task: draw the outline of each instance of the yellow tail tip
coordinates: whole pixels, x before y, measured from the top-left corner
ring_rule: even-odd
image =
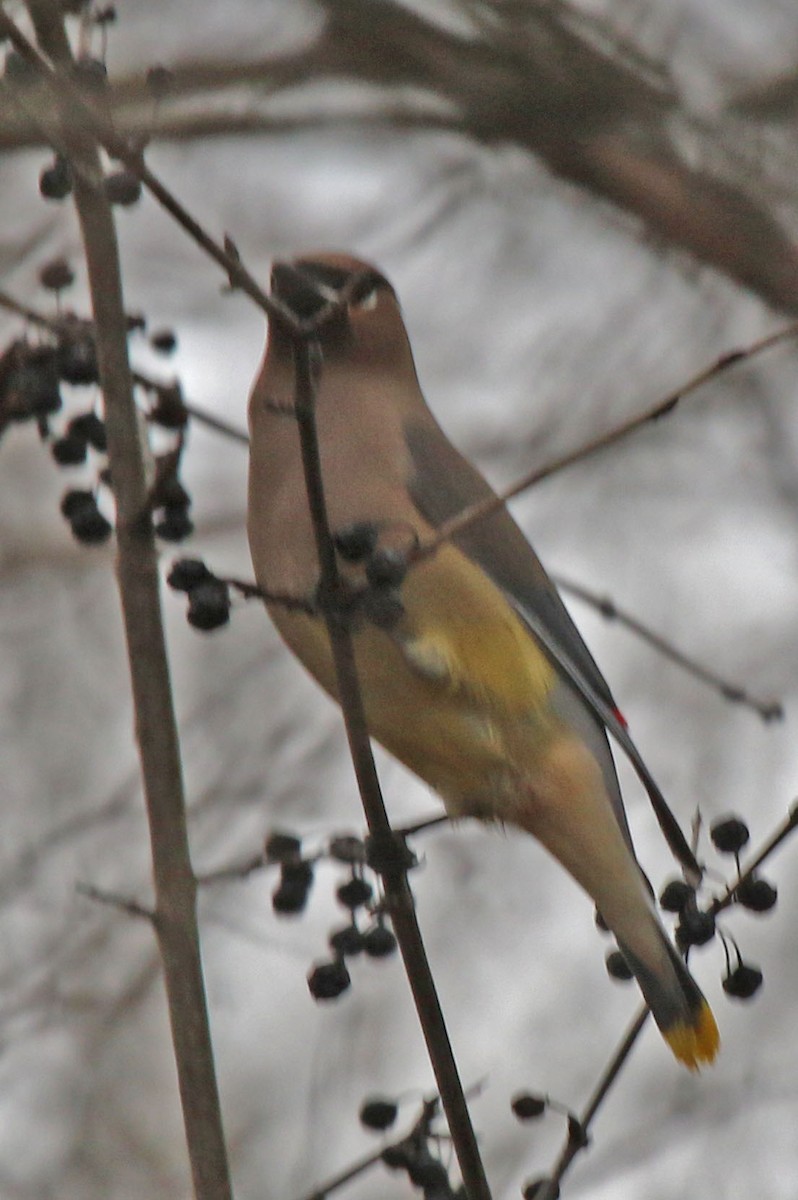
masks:
[[[681,1023],[664,1032],[664,1036],[676,1058],[693,1071],[698,1071],[703,1063],[711,1063],[716,1057],[720,1043],[719,1032],[712,1012],[705,1000],[690,1024]]]

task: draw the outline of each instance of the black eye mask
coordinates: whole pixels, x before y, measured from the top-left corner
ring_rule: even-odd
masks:
[[[274,294],[287,305],[300,318],[311,318],[323,305],[331,301],[356,275],[360,278],[351,296],[351,302],[357,304],[376,288],[385,288],[392,291],[391,284],[378,272],[373,270],[353,271],[321,262],[304,261],[297,263],[274,263],[271,275],[271,287]]]

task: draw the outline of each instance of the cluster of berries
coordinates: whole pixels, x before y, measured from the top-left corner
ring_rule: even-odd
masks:
[[[104,59],[83,52],[71,66],[71,81],[94,105],[101,104],[108,91],[108,73]],[[44,198],[53,201],[62,201],[70,195],[73,189],[73,174],[68,158],[57,152],[51,162],[42,169],[39,178],[39,191]],[[102,183],[109,203],[125,207],[135,204],[141,196],[142,187],[138,177],[125,166],[109,171]],[[4,81],[9,88],[16,90],[27,90],[35,87],[40,82],[37,67],[16,50],[10,50],[6,56],[3,75]],[[114,5],[99,6],[88,13],[93,24],[104,31],[117,19]],[[88,5],[82,3],[81,9],[88,11]]]
[[[332,837],[323,851],[309,856],[303,853],[301,839],[290,833],[274,833],[266,840],[265,861],[279,866],[279,880],[272,894],[272,905],[275,913],[282,916],[297,915],[305,910],[314,881],[316,864],[323,858],[344,865],[349,869],[349,877],[336,887],[336,901],[350,914],[347,924],[334,930],[328,938],[332,958],[315,963],[308,976],[308,984],[312,995],[319,1000],[335,999],[351,986],[351,977],[345,960],[361,955],[377,959],[392,955],[396,949],[396,937],[386,922],[384,911],[375,896],[375,886],[365,877],[369,870],[365,845],[361,839],[352,835],[341,835]]]
[[[108,450],[105,424],[94,408],[76,413],[55,433],[50,422],[64,407],[63,384],[75,389],[95,387],[100,383],[97,350],[92,323],[67,312],[58,312],[38,341],[25,336],[14,339],[0,355],[0,432],[14,423],[36,422],[41,439],[48,444],[55,464],[66,469],[85,467],[91,453],[103,457]],[[148,421],[178,434],[178,449],[156,458],[156,483],[150,498],[156,534],[164,540],[178,542],[194,532],[189,513],[191,498],[177,475],[182,447],[182,432],[189,418],[178,383],[162,385],[137,375],[137,381],[156,397],[146,414]],[[60,508],[77,540],[87,544],[99,544],[111,537],[112,525],[100,509],[98,499],[101,487],[113,488],[108,465],[99,464],[94,488],[69,489],[63,497]],[[38,282],[57,297],[74,282],[74,275],[66,259],[57,258],[41,267]],[[150,333],[149,344],[159,354],[172,354],[177,344],[173,330],[162,328]],[[139,314],[128,316],[128,333],[146,331],[146,319]]]
[[[699,908],[695,888],[682,879],[673,879],[666,884],[659,898],[661,909],[679,916],[675,934],[678,948],[686,954],[691,947],[708,944],[718,932],[716,919],[719,909],[715,903],[704,909]],[[739,950],[733,942],[736,962],[733,966],[728,949],[729,938],[721,933],[726,957],[726,973],[722,982],[723,989],[730,997],[743,1000],[751,999],[762,985],[763,975],[759,968],[743,961]],[[710,837],[717,852],[734,856],[738,875],[740,871],[740,853],[750,839],[748,827],[742,819],[732,815],[717,819],[710,827]],[[756,872],[746,874],[734,891],[732,901],[759,915],[770,911],[777,902],[777,889]],[[607,970],[612,977],[621,980],[632,979],[632,974],[621,951],[613,950],[606,957]]]
[[[438,1113],[438,1101],[425,1102],[420,1116],[408,1134],[385,1147],[380,1156],[383,1164],[392,1170],[404,1172],[412,1186],[419,1191],[425,1200],[467,1200],[464,1185],[453,1186],[446,1166],[441,1159],[439,1151],[440,1140],[431,1128]],[[365,1128],[377,1132],[384,1132],[396,1122],[399,1105],[393,1100],[382,1097],[375,1097],[364,1101],[359,1114],[361,1123]]]

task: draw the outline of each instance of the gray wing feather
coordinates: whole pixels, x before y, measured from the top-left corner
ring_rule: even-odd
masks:
[[[533,549],[507,510],[503,508],[457,533],[452,540],[499,586],[550,659],[591,721],[585,730],[601,764],[619,824],[631,848],[631,840],[605,730],[609,731],[625,752],[645,788],[671,851],[696,881],[701,879],[701,870],[671,810],[618,715],[611,691]],[[435,528],[470,505],[494,493],[485,480],[453,446],[430,414],[426,419],[407,422],[404,433],[414,469],[408,487],[413,502],[428,522]]]

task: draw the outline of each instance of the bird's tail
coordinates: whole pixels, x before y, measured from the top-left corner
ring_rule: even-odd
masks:
[[[635,976],[656,1023],[675,1056],[691,1070],[698,1070],[702,1064],[712,1062],[717,1053],[720,1039],[716,1023],[711,1008],[681,958],[667,938],[655,917],[653,923],[660,941],[660,950],[655,964],[644,962],[623,940],[618,941],[622,951]]]

